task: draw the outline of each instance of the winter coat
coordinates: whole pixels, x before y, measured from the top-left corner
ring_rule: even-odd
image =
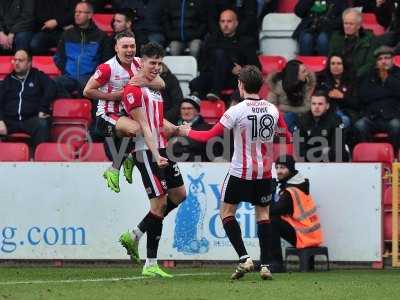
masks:
[[[310,110],[311,97],[316,85],[316,77],[314,73],[310,72],[308,76],[307,75],[306,83],[303,88],[303,101],[302,105],[296,106],[292,105],[287,97],[286,93],[283,89],[282,80],[277,78],[278,75],[279,77],[279,73],[274,73],[270,74],[267,78],[267,83],[270,89],[268,100],[273,104],[277,106],[280,111],[285,112],[304,113]]]
[[[391,24],[392,17],[392,13],[395,9],[395,5],[393,0],[385,0],[385,2],[379,7],[376,6],[376,0],[353,0],[353,6],[356,7],[362,7],[362,12],[365,13],[374,13],[377,19],[377,22],[381,25],[386,28]]]
[[[35,27],[36,31],[40,31],[42,26],[47,20],[54,19],[56,20],[58,25],[57,28],[61,29],[65,26],[72,25],[74,22],[74,11],[75,7],[79,0],[31,0],[35,2],[35,14],[34,12],[35,20]]]
[[[312,12],[311,9],[313,7],[315,0],[301,0],[296,4],[294,12],[297,16],[302,19],[300,23],[296,29],[293,34],[293,38],[298,39],[300,32],[306,31],[312,33],[316,33],[323,32],[330,33],[341,28],[342,24],[342,13],[348,6],[348,2],[341,0],[327,0],[327,10],[325,13],[319,14]]]
[[[34,20],[34,0],[0,0],[0,31],[1,31],[7,34],[10,33],[15,33],[31,31],[33,30]]]
[[[370,119],[381,118],[385,120],[389,120],[395,118],[400,118],[400,68],[394,66],[390,69],[388,78],[383,83],[380,79],[375,68],[371,69],[369,73],[362,79],[359,88],[359,93],[361,104],[363,107],[363,111]]]
[[[78,80],[83,77],[87,77],[94,73],[97,66],[101,63],[106,61],[114,55],[114,54],[111,48],[111,42],[106,34],[102,31],[92,22],[87,29],[82,29],[77,26],[63,32],[57,48],[57,51],[54,57],[54,62],[63,74],[73,79]]]
[[[163,0],[163,15],[162,24],[168,41],[178,41],[187,42],[196,39],[202,39],[207,32],[207,4],[206,0]]]
[[[56,95],[56,87],[54,82],[45,74],[35,68],[31,68],[27,76],[23,81],[15,76],[14,72],[6,76],[3,82],[2,88],[0,90],[0,120],[6,119],[17,120],[25,120],[38,115],[39,112],[50,113],[50,104],[54,99]]]
[[[337,31],[333,34],[331,38],[330,43],[329,55],[340,54],[344,57],[349,59],[346,63],[353,72],[359,77],[366,73],[375,62],[375,59],[373,54],[374,50],[378,47],[378,43],[373,34],[372,31],[368,30],[360,29],[360,34],[355,43],[354,47],[350,56],[345,53],[345,36],[343,31]]]

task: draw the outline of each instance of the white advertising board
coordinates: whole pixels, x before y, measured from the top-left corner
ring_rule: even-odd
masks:
[[[127,259],[126,253],[117,240],[121,233],[134,227],[148,211],[149,205],[138,171],[134,172],[134,184],[128,185],[121,174],[121,192],[116,194],[108,190],[101,175],[108,163],[0,163],[0,259]],[[297,168],[310,179],[312,195],[317,202],[326,244],[329,248],[331,261],[381,261],[381,166],[377,164],[297,164]],[[159,254],[159,259],[190,260],[237,260],[236,255],[225,235],[219,216],[219,206],[220,186],[228,169],[228,163],[203,163],[199,164],[183,163],[180,166],[188,193],[187,200],[165,219]],[[259,252],[253,208],[248,204],[242,204],[236,216],[241,225],[246,247],[253,258],[258,258]],[[145,257],[146,237],[140,243],[140,256]]]

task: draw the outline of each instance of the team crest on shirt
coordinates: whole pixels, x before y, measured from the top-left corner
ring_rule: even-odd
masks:
[[[130,104],[133,104],[134,102],[134,97],[132,93],[128,93],[127,95],[127,99]]]
[[[96,80],[100,78],[102,74],[100,70],[98,69],[97,69],[94,74],[94,79],[96,79]]]

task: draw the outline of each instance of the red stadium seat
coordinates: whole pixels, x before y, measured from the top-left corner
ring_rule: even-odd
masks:
[[[105,32],[109,35],[113,34],[112,25],[113,14],[101,14],[95,13],[93,16],[93,20],[99,29]]]
[[[79,161],[92,162],[104,162],[109,161],[108,157],[106,156],[103,143],[87,143],[82,146],[82,147],[79,152]]]
[[[23,143],[0,143],[0,161],[29,161],[29,148],[27,144]]]
[[[269,98],[268,97],[269,92],[269,88],[267,84],[263,84],[258,94],[259,94],[260,98],[265,99]]]
[[[277,56],[259,55],[258,58],[260,62],[263,75],[266,76],[271,73],[275,72],[279,72],[282,71],[285,66],[287,62],[285,58],[281,56]]]
[[[317,72],[321,71],[325,68],[327,61],[327,57],[323,56],[297,56],[296,59],[300,61],[306,66],[308,70],[315,72]]]
[[[385,28],[378,23],[376,17],[374,13],[363,13],[363,19],[362,26],[364,29],[368,29],[373,31],[374,35],[381,35],[385,33]]]
[[[86,127],[90,126],[91,118],[91,112],[92,106],[90,100],[86,99],[57,99],[53,105],[53,111],[52,115],[53,119],[53,124],[71,124],[82,125]]]
[[[58,76],[62,74],[55,64],[52,56],[33,56],[32,61],[32,66],[40,70],[52,78],[53,78]]]
[[[388,143],[360,143],[355,146],[353,153],[353,162],[379,162],[391,164],[394,159],[394,151],[392,145]]]
[[[9,135],[8,134],[7,141],[11,142],[26,143],[27,143],[31,137],[30,135],[25,133],[19,132],[15,133],[13,133]]]
[[[213,124],[217,123],[224,113],[225,111],[225,105],[223,101],[221,100],[214,101],[202,100],[200,103],[200,114],[201,114],[207,123]]]
[[[0,80],[3,80],[6,76],[7,75],[13,71],[13,67],[12,62],[13,56],[0,56]]]
[[[288,144],[274,143],[273,146],[273,161],[275,161],[279,156],[288,154],[293,155],[293,144]]]
[[[293,13],[294,11],[294,9],[298,1],[299,0],[279,0],[278,3],[277,12],[280,13]]]
[[[85,143],[88,141],[88,132],[86,127],[81,126],[77,125],[62,124],[54,125],[51,129],[51,141],[59,143],[64,143],[70,145],[73,150],[76,151]]]
[[[400,55],[396,55],[394,58],[394,64],[399,67],[400,67]]]
[[[67,144],[57,143],[42,143],[37,146],[35,151],[34,160],[40,162],[54,162],[73,161],[75,158],[75,153],[71,146]]]

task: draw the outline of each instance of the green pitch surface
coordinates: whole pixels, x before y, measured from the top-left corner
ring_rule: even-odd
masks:
[[[275,274],[273,281],[262,281],[257,273],[248,274],[239,281],[230,281],[230,275],[234,268],[179,268],[168,270],[176,276],[171,279],[145,279],[141,277],[139,269],[98,267],[94,268],[81,267],[73,268],[5,268],[0,268],[0,299],[136,299],[140,300],[155,299],[220,299],[224,300],[239,299],[299,299],[303,300],[316,299],[400,299],[400,270],[340,270],[327,272],[309,273],[297,273]]]

